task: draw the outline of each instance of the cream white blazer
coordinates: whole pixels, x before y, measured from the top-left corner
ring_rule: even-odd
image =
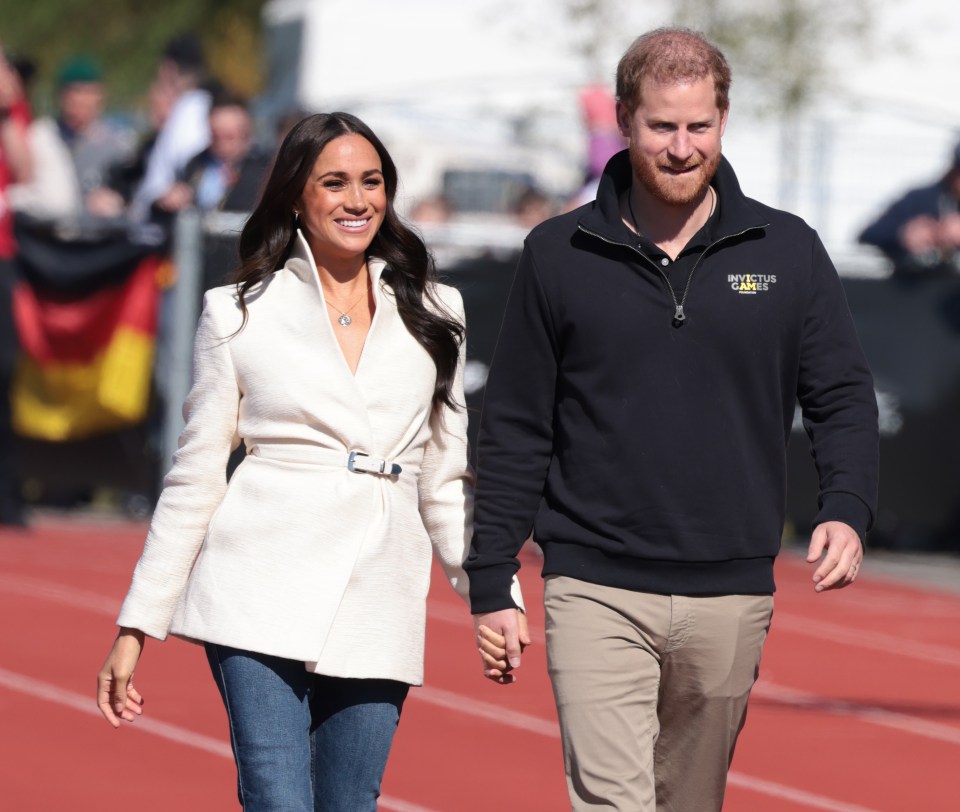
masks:
[[[381,278],[383,263],[370,262],[376,309],[355,376],[350,371],[334,334],[311,253],[301,235],[288,262],[248,294],[249,320],[238,334],[242,319],[234,285],[208,290],[194,343],[194,383],[184,407],[186,424],[117,623],[162,639],[168,634],[304,661],[308,670],[333,676],[394,679],[416,685],[422,683],[426,600],[434,553],[455,590],[468,602],[468,581],[462,565],[468,550],[472,519],[472,473],[468,464],[465,409],[431,413],[436,371],[430,356],[403,326],[391,288]],[[463,320],[462,300],[455,289],[439,285],[437,295],[453,316]],[[229,454],[243,438],[249,452],[227,485],[224,473]],[[349,470],[350,451],[361,467],[400,465],[396,476]],[[462,404],[463,347],[452,396]],[[523,606],[516,581],[513,596]]]

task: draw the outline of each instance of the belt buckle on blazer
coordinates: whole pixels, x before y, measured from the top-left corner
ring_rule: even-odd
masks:
[[[349,452],[347,467],[349,471],[357,473],[368,473],[389,476],[395,476],[400,474],[402,470],[401,466],[383,459],[375,460],[371,460],[372,464],[365,464],[364,460],[368,460],[371,458],[365,453],[354,450]],[[365,458],[361,461],[357,458]]]

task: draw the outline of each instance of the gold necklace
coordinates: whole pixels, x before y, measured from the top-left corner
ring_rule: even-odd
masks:
[[[362,295],[349,307],[345,310],[341,310],[335,306],[328,300],[324,297],[326,304],[339,314],[337,320],[340,325],[345,328],[352,324],[352,318],[347,314],[352,310],[369,294],[369,288],[367,287]],[[369,278],[368,283],[369,286]]]

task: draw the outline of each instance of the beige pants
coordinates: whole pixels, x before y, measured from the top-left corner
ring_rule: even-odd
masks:
[[[737,737],[745,721],[749,693],[758,675],[761,652],[772,614],[773,595],[740,595],[693,597],[660,595],[600,586],[564,576],[548,576],[545,585],[546,635],[548,665],[559,715],[569,795],[574,812],[602,809],[606,812],[711,812],[721,810],[727,775]]]

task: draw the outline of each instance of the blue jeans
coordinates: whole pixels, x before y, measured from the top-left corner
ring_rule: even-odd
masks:
[[[238,774],[238,796],[245,812],[376,812],[381,780],[409,686],[401,682],[378,679],[344,679],[311,674],[301,662],[207,643],[204,649],[226,708]]]

